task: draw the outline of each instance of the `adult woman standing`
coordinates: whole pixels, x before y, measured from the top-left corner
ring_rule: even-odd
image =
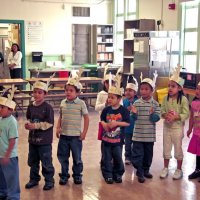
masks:
[[[21,64],[22,54],[20,50],[19,45],[15,43],[13,43],[11,48],[11,52],[9,53],[7,63],[10,70],[10,74],[11,78],[21,78]]]

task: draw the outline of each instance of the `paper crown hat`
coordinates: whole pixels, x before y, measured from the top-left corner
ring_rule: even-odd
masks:
[[[115,78],[115,75],[111,74],[112,73],[107,74],[108,69],[108,65],[107,64],[104,68],[104,75],[103,82],[110,79],[110,77],[113,82]]]
[[[11,89],[8,90],[9,93],[8,93],[7,97],[5,97],[1,96],[0,99],[0,105],[7,106],[9,108],[14,110],[16,106],[16,103],[12,100],[14,96],[14,92],[18,89],[13,85],[12,85]]]
[[[152,74],[154,75],[153,80],[149,78],[144,78],[143,80],[143,75],[141,71],[141,73],[140,80],[141,78],[141,83],[147,83],[154,89],[155,89],[157,76],[158,76],[156,69],[155,72]]]
[[[115,86],[112,85],[112,81],[113,80],[109,79],[109,88],[108,93],[114,94],[122,96],[123,92],[122,94],[121,85],[121,77],[122,67],[120,67],[117,72],[114,80],[115,82]]]
[[[47,92],[48,92],[48,88],[52,78],[55,76],[55,72],[52,76],[50,76],[48,81],[46,82],[48,83],[45,83],[41,81],[36,81],[33,85],[33,89],[37,89],[35,88],[43,90]]]
[[[183,87],[185,80],[184,79],[180,77],[180,74],[181,66],[179,65],[178,64],[174,71],[172,75],[169,80],[176,82],[176,83],[182,87]]]
[[[77,72],[76,70],[76,74],[71,73],[70,77],[69,78],[67,83],[65,84],[68,85],[72,85],[76,87],[77,89],[81,90],[82,88],[82,84],[80,82],[81,74],[83,73],[83,69],[81,67]]]
[[[134,83],[130,83],[128,82],[129,78],[129,75],[127,78],[127,82],[126,89],[131,89],[137,92],[138,90],[138,83],[134,76],[132,76],[132,77],[135,82],[135,85]]]

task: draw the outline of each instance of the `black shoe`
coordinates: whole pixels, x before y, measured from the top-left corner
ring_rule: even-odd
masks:
[[[138,176],[138,182],[140,183],[144,183],[145,181],[145,180],[144,176]]]
[[[195,170],[193,173],[188,176],[188,179],[195,179],[199,177],[200,177],[200,170]]]
[[[43,190],[47,190],[45,191],[50,190],[54,187],[54,184],[52,183],[45,183],[44,188],[43,186]]]
[[[108,184],[113,184],[113,178],[105,178],[105,182]]]
[[[119,177],[114,178],[114,181],[117,183],[122,183],[122,179],[119,175]]]
[[[64,178],[60,178],[59,183],[61,185],[66,185],[68,181],[68,179]]]
[[[82,184],[82,178],[80,177],[75,177],[74,179],[74,183],[77,184]]]
[[[145,178],[152,179],[153,177],[153,175],[151,173],[147,172],[145,172],[144,175]]]
[[[25,186],[26,189],[30,189],[38,185],[38,183],[39,182],[30,180]]]

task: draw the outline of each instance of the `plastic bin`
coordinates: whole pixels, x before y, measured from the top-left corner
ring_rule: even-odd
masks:
[[[168,93],[168,88],[162,88],[164,89],[160,89],[155,92],[157,92],[158,100],[159,104],[161,104],[163,100],[163,99]]]

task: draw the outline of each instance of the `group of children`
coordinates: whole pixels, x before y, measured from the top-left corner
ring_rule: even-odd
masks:
[[[160,174],[160,178],[166,178],[168,174],[168,169],[172,148],[174,145],[174,156],[177,161],[177,168],[172,178],[177,180],[183,177],[182,162],[183,158],[182,143],[184,123],[189,116],[189,104],[187,99],[183,93],[183,88],[184,80],[179,77],[180,67],[177,67],[169,81],[168,89],[168,94],[164,99],[160,109],[159,104],[153,98],[157,74],[155,72],[153,80],[141,77],[141,82],[138,89],[137,81],[135,79],[135,84],[131,83],[127,83],[125,91],[125,97],[122,101],[121,80],[121,76],[118,72],[116,76],[105,73],[103,82],[104,88],[98,95],[95,108],[100,114],[100,123],[103,128],[102,135],[101,156],[101,170],[106,183],[111,184],[114,182],[121,183],[125,169],[122,157],[123,145],[125,141],[125,164],[132,164],[136,170],[136,174],[140,183],[144,183],[146,178],[151,178],[154,176],[150,173],[150,169],[153,157],[153,147],[156,140],[156,124],[162,116],[164,120],[163,141],[163,149],[164,167]],[[56,135],[59,139],[57,154],[61,167],[59,185],[65,185],[70,177],[69,170],[69,157],[71,151],[73,159],[72,176],[75,184],[82,184],[82,179],[83,163],[81,158],[82,150],[82,141],[85,139],[89,124],[88,110],[84,102],[78,98],[81,88],[80,79],[82,71],[80,70],[75,77],[70,77],[65,87],[66,98],[60,103],[60,113],[56,128]],[[40,161],[42,165],[42,173],[45,181],[44,190],[51,190],[54,186],[54,176],[55,170],[52,161],[52,143],[53,137],[54,115],[52,107],[45,101],[45,97],[48,91],[48,83],[38,81],[33,86],[33,95],[34,99],[33,103],[28,106],[27,113],[27,123],[25,123],[25,129],[29,130],[29,145],[28,164],[30,167],[30,179],[24,188],[29,189],[38,185],[41,178],[39,173],[40,169]],[[0,97],[0,199],[20,199],[19,174],[17,149],[18,131],[17,122],[13,116],[12,113],[16,105],[12,99],[16,88],[12,87],[8,96]],[[187,151],[196,154],[196,170],[187,178],[192,179],[200,177],[200,100],[200,82],[196,90],[196,96],[191,105],[191,110],[189,123],[188,138],[193,130],[193,134]],[[81,130],[81,122],[82,116],[84,120],[83,127]]]

